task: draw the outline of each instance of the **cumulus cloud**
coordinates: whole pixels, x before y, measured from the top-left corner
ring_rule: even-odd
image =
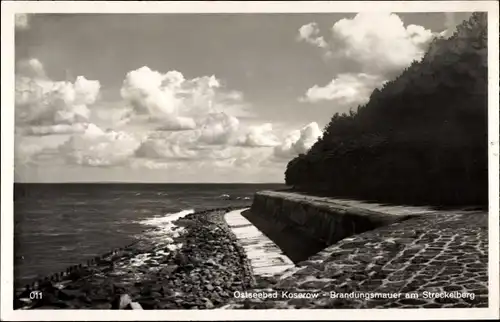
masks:
[[[156,118],[155,121],[159,121],[160,124],[156,129],[160,131],[182,131],[195,129],[197,125],[194,119],[187,117],[179,116],[175,117]]]
[[[300,98],[301,101],[313,103],[326,100],[334,101],[339,104],[345,105],[360,104],[366,103],[371,93],[374,89],[382,86],[385,81],[379,76],[372,75],[361,73],[357,74],[349,73],[343,73],[334,78],[331,82],[324,86],[315,85],[307,90],[305,96]]]
[[[237,168],[258,170],[266,167],[268,164],[267,162],[272,154],[272,150],[267,147],[255,147],[250,149],[243,147],[231,147],[229,153],[230,151],[230,156],[216,160],[218,167],[230,167]]]
[[[161,168],[172,168],[174,163],[178,164],[184,162],[185,169],[210,165],[215,169],[228,168],[245,168],[252,169],[260,167],[276,167],[276,161],[280,164],[298,154],[307,152],[323,133],[316,122],[312,122],[301,129],[291,132],[283,140],[279,140],[272,132],[272,124],[265,124],[250,127],[242,137],[235,141],[229,140],[224,144],[213,145],[215,141],[221,142],[221,138],[228,138],[220,128],[217,133],[221,134],[217,140],[211,136],[209,140],[199,130],[179,132],[151,132],[135,152],[136,159],[130,162],[136,167],[144,167],[152,169]]]
[[[20,62],[18,70],[19,74],[16,76],[15,93],[15,109],[16,126],[21,127],[42,127],[31,131],[34,133],[39,132],[45,134],[51,133],[51,125],[54,133],[61,132],[64,127],[64,133],[71,127],[79,123],[88,123],[90,114],[88,106],[94,104],[97,99],[100,89],[100,85],[99,81],[89,80],[82,76],[78,76],[74,83],[63,81],[53,81],[45,77],[43,66],[38,60],[34,59]],[[79,131],[81,126],[76,125],[74,130]]]
[[[148,139],[140,145],[140,147],[136,150],[135,155],[142,158],[150,159],[179,160],[194,159],[198,157],[197,151],[189,149],[181,145],[177,142],[172,142],[167,140],[153,139]]]
[[[288,134],[280,145],[274,148],[274,156],[280,158],[289,159],[297,155],[302,153],[306,153],[323,134],[319,126],[316,122],[312,122],[301,129],[293,131]]]
[[[45,78],[46,76],[45,70],[43,65],[38,59],[34,58],[19,61],[17,65],[16,64],[17,69],[17,73],[24,76],[34,78]]]
[[[353,19],[341,19],[334,24],[331,29],[332,36],[331,41],[332,57],[342,59],[360,67],[362,72],[379,75],[385,75],[400,71],[409,65],[412,61],[421,59],[428,45],[434,36],[433,32],[421,26],[413,25],[404,26],[403,22],[398,15],[390,13],[363,12],[357,14]]]
[[[189,130],[196,128],[200,119],[218,112],[218,108],[230,101],[240,101],[242,97],[241,93],[220,91],[221,83],[214,75],[187,79],[179,71],[170,71],[164,74],[145,66],[127,73],[121,89],[121,97],[132,106],[135,114],[130,116],[147,116],[148,120],[160,124],[156,129],[167,131]]]
[[[74,135],[60,147],[60,152],[67,157],[70,162],[78,165],[93,166],[110,166],[126,162],[135,152],[140,144],[140,140],[129,134],[124,132],[110,130],[104,131],[91,123],[87,128],[84,133]]]
[[[84,133],[90,125],[87,123],[77,123],[75,124],[62,124],[43,126],[34,126],[22,128],[17,129],[17,133],[25,135],[29,135],[40,136],[56,134],[63,134]]]
[[[32,161],[34,157],[45,149],[45,148],[42,144],[30,142],[25,142],[22,136],[18,136],[14,138],[16,143],[14,151],[14,161],[15,165],[26,164]]]
[[[29,15],[25,13],[16,13],[15,16],[15,28],[18,29],[24,30],[29,28]]]
[[[253,147],[272,147],[276,146],[280,144],[278,139],[272,132],[273,128],[271,123],[266,123],[262,125],[254,126],[250,127],[246,134],[240,138],[238,144],[242,146]]]
[[[299,37],[311,44],[321,48],[324,54],[333,59],[347,71],[338,75],[326,86],[315,85],[308,89],[305,95],[298,99],[304,102],[318,102],[324,100],[330,100],[341,105],[359,104],[367,101],[372,91],[381,86],[384,82],[398,74],[415,60],[421,60],[429,44],[436,34],[429,30],[417,25],[405,25],[398,15],[390,13],[374,12],[363,12],[350,19],[345,18],[338,21],[331,28],[331,34],[326,46],[320,41],[315,41],[320,31],[317,24],[313,23],[302,26],[299,30]]]
[[[199,156],[196,150],[197,140],[196,134],[192,131],[183,133],[177,132],[154,132],[148,135],[135,152],[135,156],[140,158],[151,159],[173,160],[182,159],[180,160],[195,159]]]
[[[302,26],[299,29],[298,41],[304,41],[315,46],[317,46],[321,48],[327,48],[328,46],[327,42],[326,42],[322,36],[318,36],[320,32],[320,30],[317,24],[313,22]]]
[[[152,132],[142,143],[135,153],[137,157],[144,158],[169,160],[220,159],[225,155],[220,153],[231,144],[239,127],[239,122],[236,118],[223,113],[211,113],[201,123],[200,127],[195,130],[180,132]]]
[[[182,100],[175,95],[175,90],[179,88],[180,84],[185,80],[181,73],[174,71],[162,74],[147,67],[142,67],[127,74],[122,86],[121,93],[122,97],[132,105],[138,114],[147,114],[153,116],[159,116],[170,115],[176,112]]]
[[[224,144],[229,143],[234,136],[237,132],[239,128],[239,123],[238,119],[225,113],[222,112],[218,113],[212,113],[207,115],[207,117],[200,122],[200,128],[198,131],[198,141],[203,143],[210,144]]]

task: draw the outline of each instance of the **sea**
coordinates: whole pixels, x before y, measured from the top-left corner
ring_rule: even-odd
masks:
[[[222,207],[244,207],[251,204],[254,193],[261,190],[273,190],[287,188],[282,184],[91,184],[40,184],[14,183],[14,283],[16,288],[48,275],[65,270],[70,265],[84,264],[87,260],[113,249],[133,242],[142,237],[144,231],[162,223],[167,216],[175,217],[183,213]]]

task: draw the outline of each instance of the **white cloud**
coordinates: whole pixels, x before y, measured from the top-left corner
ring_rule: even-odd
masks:
[[[262,170],[266,165],[266,163],[272,155],[273,152],[271,148],[267,147],[257,147],[251,148],[239,146],[231,146],[218,150],[214,151],[210,154],[210,158],[203,163],[206,165],[211,165],[220,169],[225,168],[229,170],[246,169],[255,173]]]
[[[196,123],[193,118],[187,117],[178,116],[176,117],[170,117],[155,119],[161,124],[156,129],[160,131],[178,131],[191,130],[196,128]]]
[[[181,133],[177,132],[166,133],[158,132],[154,132],[148,136],[146,140],[143,141],[139,148],[135,151],[135,155],[140,158],[151,159],[173,160],[180,159],[194,159],[198,158],[198,152],[194,148],[196,145],[196,137],[193,131]]]
[[[62,128],[70,129],[72,125],[79,123],[88,123],[90,114],[88,106],[94,104],[97,99],[100,89],[100,85],[99,81],[89,80],[82,76],[78,76],[74,83],[63,81],[59,81],[55,82],[45,77],[43,66],[37,59],[29,59],[31,60],[19,62],[19,74],[16,78],[15,93],[15,103],[16,107],[15,114],[17,127],[42,126],[43,129],[33,129],[32,133],[40,130],[43,134],[48,134],[52,125],[54,133],[60,132]],[[62,127],[56,127],[59,125],[67,125]],[[74,129],[79,129],[78,125]]]
[[[174,114],[181,103],[181,99],[175,96],[175,91],[184,80],[184,78],[181,73],[174,71],[169,72],[166,74],[162,74],[156,71],[153,71],[147,67],[142,67],[127,74],[122,86],[121,93],[122,97],[132,105],[138,114],[146,114],[154,116],[162,116]]]
[[[30,142],[25,142],[21,136],[17,136],[15,139],[16,143],[14,157],[15,161],[15,165],[26,164],[32,160],[35,155],[43,151],[45,147],[37,142],[36,143]]]
[[[244,136],[239,139],[239,145],[243,146],[254,147],[272,147],[276,146],[280,144],[277,137],[272,133],[273,128],[271,123],[266,123],[262,125],[254,126],[250,127],[248,131]]]
[[[60,147],[60,151],[65,155],[70,162],[80,165],[93,166],[110,166],[127,162],[129,158],[133,155],[140,144],[140,140],[129,134],[124,132],[114,131],[110,130],[104,131],[91,123],[83,134],[75,134],[66,142]]]
[[[203,143],[210,144],[228,144],[237,132],[239,128],[239,122],[237,118],[228,115],[222,112],[218,113],[212,113],[207,115],[205,119],[200,122],[200,129],[196,131],[198,131],[198,140]]]
[[[372,13],[364,12],[357,14],[353,19],[342,19],[336,22],[331,29],[332,39],[333,57],[345,59],[361,66],[363,72],[386,75],[389,73],[398,72],[408,66],[412,61],[421,59],[429,43],[434,36],[431,30],[415,25],[404,26],[403,22],[398,15],[389,13]]]
[[[145,66],[127,74],[121,89],[122,98],[133,107],[135,115],[131,115],[132,119],[146,115],[150,121],[158,123],[157,129],[167,131],[187,130],[196,128],[197,119],[201,119],[224,109],[229,102],[239,102],[243,98],[240,92],[225,92],[219,89],[221,85],[219,80],[213,76],[204,76],[191,79],[186,79],[179,71],[170,71],[164,74]]]
[[[274,156],[281,158],[289,159],[297,155],[302,153],[306,153],[323,134],[319,126],[316,122],[312,122],[301,129],[293,131],[288,134],[280,145],[274,148]]]
[[[357,74],[347,73],[343,73],[334,78],[331,82],[324,86],[315,85],[307,90],[306,95],[298,100],[313,103],[326,100],[333,101],[337,104],[342,105],[347,105],[362,104],[367,102],[370,95],[373,90],[382,86],[385,82],[381,77],[362,73]]]
[[[304,41],[313,45],[317,46],[321,48],[326,48],[329,46],[328,45],[322,36],[317,36],[320,32],[320,30],[317,24],[313,22],[302,26],[299,29],[298,41]]]
[[[16,13],[15,16],[15,28],[18,29],[24,30],[29,28],[29,15],[25,13]]]
[[[136,151],[136,157],[155,159],[174,160],[181,159],[185,160],[190,159],[196,160],[207,159],[219,159],[224,156],[220,153],[232,143],[239,127],[239,121],[235,118],[223,113],[212,113],[202,120],[199,127],[195,130],[179,132],[152,132]]]
[[[359,104],[367,101],[373,89],[380,87],[385,81],[400,73],[414,61],[422,58],[431,40],[438,35],[420,25],[405,25],[398,15],[390,13],[374,12],[361,12],[351,19],[342,19],[333,24],[330,37],[326,45],[309,40],[315,40],[320,31],[316,23],[312,23],[302,26],[299,30],[300,37],[309,43],[321,48],[325,55],[334,60],[346,70],[333,78],[331,82],[325,86],[315,85],[307,90],[305,96],[300,98],[301,101],[314,102],[325,100],[331,100],[340,105]]]
[[[43,65],[38,59],[34,58],[29,58],[31,59],[22,60],[17,63],[17,73],[24,76],[35,78],[46,78],[46,75],[45,70]]]
[[[331,28],[331,37],[326,45],[319,41],[308,41],[320,32],[317,24],[313,23],[302,26],[299,30],[299,37],[309,43],[327,50],[330,58],[339,59],[350,65],[358,68],[360,72],[379,75],[385,75],[400,71],[409,65],[412,61],[421,59],[429,43],[436,35],[431,31],[421,26],[413,25],[404,26],[403,22],[398,15],[390,13],[368,12],[357,13],[354,18],[350,19],[345,18],[338,21]]]
[[[26,127],[18,129],[18,133],[25,135],[29,135],[40,136],[56,134],[63,134],[84,133],[90,125],[87,123],[77,123],[75,124],[59,124],[55,125],[35,126]]]
[[[117,101],[109,106],[98,103],[100,85],[98,81],[91,81],[79,76],[75,82],[56,82],[47,78],[42,64],[35,59],[19,63],[16,87],[16,135],[35,140],[65,140],[48,152],[33,145],[19,151],[17,160],[30,160],[31,164],[50,164],[52,159],[55,164],[64,162],[85,167],[112,167],[116,169],[166,169],[170,171],[187,173],[186,177],[195,178],[199,173],[211,170],[224,176],[236,173],[250,181],[253,175],[257,176],[267,168],[266,176],[284,164],[270,161],[274,154],[273,148],[282,142],[274,135],[272,124],[263,124],[244,129],[237,118],[226,111],[242,112],[241,103],[242,93],[221,90],[222,84],[214,76],[185,79],[181,72],[171,71],[165,74],[153,71],[146,67],[128,73],[120,92],[127,105]],[[302,143],[298,138],[294,145],[299,150]]]
[[[63,143],[67,141],[68,137],[64,135],[50,136],[26,136],[19,133],[15,133],[14,159],[15,157],[14,166],[25,166],[27,163],[36,164],[42,159],[49,154],[52,154],[50,158],[56,156],[54,154]]]

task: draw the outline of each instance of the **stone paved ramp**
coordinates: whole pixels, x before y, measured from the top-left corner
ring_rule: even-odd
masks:
[[[293,262],[287,257],[283,253],[279,247],[244,217],[240,213],[248,208],[229,212],[225,214],[225,220],[231,230],[235,235],[239,242],[243,246],[252,266],[253,274],[257,276],[270,276],[274,274],[280,273],[294,266]]]
[[[488,212],[470,211],[440,211],[435,213],[417,217],[347,238],[329,247],[276,277],[274,284],[266,287],[267,291],[312,292],[319,292],[319,297],[315,299],[236,299],[227,308],[386,308],[488,307]],[[329,296],[330,292],[335,292],[340,296],[353,292],[387,295],[392,293],[401,294],[400,298],[357,299],[333,298]],[[444,296],[458,291],[453,298],[428,298],[428,294]],[[406,298],[410,293],[419,296],[416,298]],[[459,293],[463,298],[457,298]]]

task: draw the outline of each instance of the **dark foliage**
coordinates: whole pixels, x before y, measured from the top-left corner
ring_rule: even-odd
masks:
[[[414,62],[398,77],[373,92],[368,103],[349,114],[335,114],[325,129],[323,137],[304,155],[299,156],[289,162],[285,175],[286,183],[297,189],[336,196],[348,196],[385,202],[410,203],[427,203],[444,205],[455,204],[487,203],[488,194],[487,81],[487,13],[474,13],[469,20],[458,26],[453,36],[447,39],[439,38],[434,40],[421,62]]]

